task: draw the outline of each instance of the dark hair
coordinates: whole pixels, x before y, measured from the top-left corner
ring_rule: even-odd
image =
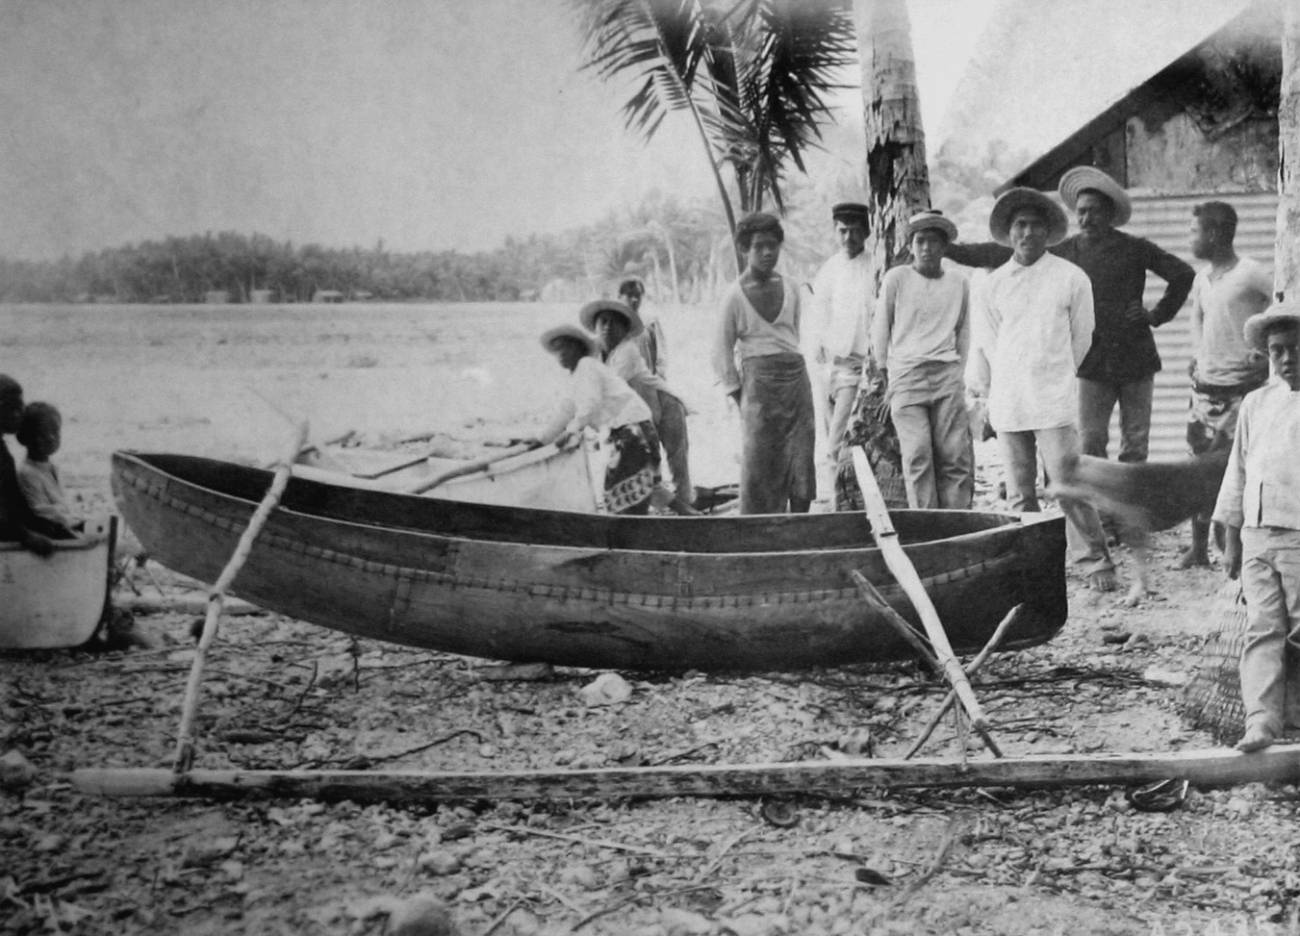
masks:
[[[619,285],[617,295],[631,294],[645,295],[645,287],[641,280],[634,278],[630,278],[622,281]]]
[[[1079,196],[1086,194],[1091,194],[1102,200],[1113,214],[1116,210],[1116,205],[1115,201],[1110,195],[1103,191],[1095,188],[1084,188],[1079,191]]]
[[[736,226],[735,242],[740,251],[749,251],[754,236],[761,233],[775,235],[780,243],[784,241],[784,231],[779,219],[775,216],[765,212],[754,212],[742,218]]]
[[[1235,236],[1238,220],[1237,212],[1230,204],[1220,201],[1208,201],[1197,205],[1193,209],[1193,216],[1200,220],[1203,226],[1221,234],[1226,241],[1231,243]]]
[[[61,415],[57,408],[51,404],[37,401],[27,404],[24,410],[20,425],[16,434],[17,441],[25,447],[29,447],[36,433],[43,427],[52,423],[61,426]]]
[[[12,395],[22,395],[22,388],[20,384],[11,377],[5,374],[0,374],[0,397],[4,397]]]

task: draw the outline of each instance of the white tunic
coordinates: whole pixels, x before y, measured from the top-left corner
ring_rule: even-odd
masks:
[[[842,251],[828,258],[813,281],[813,298],[807,340],[813,353],[823,347],[831,358],[865,354],[868,348],[874,300],[874,285],[870,258],[865,250],[850,260]]]
[[[580,359],[570,376],[569,393],[563,401],[544,438],[555,432],[562,431],[576,433],[587,427],[604,430],[651,420],[651,413],[645,402],[629,385],[606,366],[589,355]]]
[[[1270,527],[1300,530],[1300,460],[1295,456],[1300,450],[1300,392],[1295,392],[1283,381],[1276,380],[1246,395],[1241,405],[1233,446],[1212,519],[1239,528]]]
[[[1095,324],[1091,283],[1081,268],[1049,253],[1028,267],[1013,259],[989,274],[975,292],[970,386],[976,393],[987,392],[990,425],[997,431],[1021,431],[1055,428],[1077,424],[1078,413],[1076,372],[1090,348]]]

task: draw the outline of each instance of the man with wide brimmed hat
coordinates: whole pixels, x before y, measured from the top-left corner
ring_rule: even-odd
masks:
[[[692,515],[694,496],[689,469],[689,442],[686,423],[687,409],[679,394],[672,390],[664,379],[650,370],[637,339],[645,334],[646,329],[636,309],[619,300],[601,299],[586,304],[579,312],[581,325],[595,333],[600,344],[603,363],[639,393],[648,406],[672,474],[673,492],[664,498],[675,512]]]
[[[1038,511],[1037,480],[1039,452],[1051,479],[1065,482],[1072,474],[1080,452],[1076,371],[1090,348],[1094,326],[1092,288],[1083,270],[1047,251],[1065,237],[1068,223],[1061,206],[1038,190],[1014,187],[999,197],[991,212],[989,226],[995,240],[1012,248],[1012,258],[990,273],[975,292],[971,380],[974,393],[987,396],[989,421],[998,434],[1010,503],[1014,510]],[[1062,497],[1072,553],[1092,587],[1106,592],[1115,588],[1114,570],[1096,511],[1082,502]]]
[[[1088,276],[1093,290],[1095,325],[1092,346],[1078,369],[1081,441],[1084,453],[1106,458],[1111,416],[1118,402],[1121,432],[1119,461],[1138,462],[1147,460],[1155,372],[1162,367],[1151,330],[1174,318],[1190,292],[1195,273],[1189,265],[1147,240],[1116,229],[1129,221],[1133,205],[1125,189],[1103,170],[1089,166],[1077,166],[1062,174],[1057,190],[1067,210],[1074,212],[1079,231],[1051,248],[1052,253],[1081,267]],[[965,265],[997,266],[1010,255],[994,245],[960,245],[949,250],[947,257]],[[1164,294],[1154,307],[1146,310],[1143,300],[1148,270],[1167,282]]]
[[[905,233],[913,258],[910,265],[894,267],[883,278],[872,329],[872,353],[886,374],[892,420],[898,434],[908,501],[912,508],[969,509],[973,493],[973,453],[963,376],[970,345],[969,288],[965,277],[942,268],[945,246],[957,237],[957,227],[938,210],[928,210],[912,216]]]
[[[1287,692],[1287,671],[1300,663],[1300,503],[1300,369],[1300,303],[1277,305],[1248,319],[1243,329],[1247,341],[1269,359],[1273,380],[1248,394],[1242,402],[1232,450],[1212,519],[1226,526],[1224,565],[1230,578],[1240,576],[1247,607],[1247,632],[1239,669],[1245,715],[1245,734],[1237,746],[1246,752],[1260,749],[1274,742],[1287,724],[1300,724],[1300,699]]]
[[[868,351],[874,289],[873,264],[864,248],[869,226],[867,205],[856,202],[839,202],[832,207],[831,214],[840,249],[823,264],[812,284],[813,296],[805,342],[816,363],[825,366],[826,435],[829,461],[837,461],[855,395],[862,377],[865,358]]]

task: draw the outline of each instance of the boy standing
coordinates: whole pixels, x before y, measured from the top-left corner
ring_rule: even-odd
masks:
[[[877,361],[883,366],[889,387],[890,413],[899,438],[909,507],[925,509],[969,509],[973,495],[973,452],[965,401],[964,372],[970,345],[969,289],[965,278],[943,270],[942,261],[947,245],[956,238],[956,226],[939,211],[926,211],[912,217],[906,230],[913,254],[913,264],[894,268],[885,275],[872,330],[872,346]]]
[[[1213,517],[1226,528],[1224,564],[1230,579],[1240,575],[1247,606],[1247,632],[1240,665],[1240,680],[1245,713],[1245,733],[1236,748],[1249,752],[1269,746],[1283,731],[1289,711],[1300,711],[1300,699],[1287,699],[1287,672],[1300,664],[1300,462],[1295,457],[1300,448],[1300,304],[1283,304],[1248,318],[1244,331],[1249,344],[1267,355],[1275,380],[1248,394],[1242,402],[1233,447]]]

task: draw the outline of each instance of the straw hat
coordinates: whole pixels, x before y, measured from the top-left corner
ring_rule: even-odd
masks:
[[[625,303],[617,300],[605,299],[601,299],[586,303],[579,312],[579,320],[588,331],[594,332],[596,319],[599,313],[603,311],[616,313],[624,318],[628,325],[628,336],[635,336],[643,330],[644,326],[638,313]]]
[[[1269,308],[1248,318],[1244,326],[1244,334],[1248,343],[1261,353],[1267,354],[1267,334],[1271,327],[1280,323],[1286,323],[1292,326],[1300,327],[1300,303],[1282,303]]]
[[[1082,192],[1090,190],[1103,194],[1114,204],[1115,214],[1113,224],[1116,228],[1125,225],[1131,218],[1132,207],[1129,195],[1111,176],[1099,169],[1089,166],[1077,166],[1063,174],[1058,185],[1058,192],[1062,200],[1071,211],[1075,210],[1078,198]]]
[[[560,338],[569,338],[580,342],[586,350],[586,355],[595,356],[598,350],[596,342],[592,335],[574,325],[566,323],[550,329],[543,333],[540,339],[541,346],[550,353],[556,353],[551,343]]]
[[[916,214],[909,219],[906,230],[906,238],[909,243],[918,231],[929,229],[938,230],[945,234],[949,242],[955,241],[959,235],[955,224],[937,209],[931,209]]]
[[[1048,219],[1049,229],[1047,244],[1052,247],[1064,240],[1068,232],[1068,220],[1060,205],[1043,193],[1031,188],[1015,187],[1004,192],[996,201],[990,213],[989,228],[994,239],[1000,244],[1009,245],[1009,230],[1012,219],[1017,210],[1027,207],[1038,210]]]

